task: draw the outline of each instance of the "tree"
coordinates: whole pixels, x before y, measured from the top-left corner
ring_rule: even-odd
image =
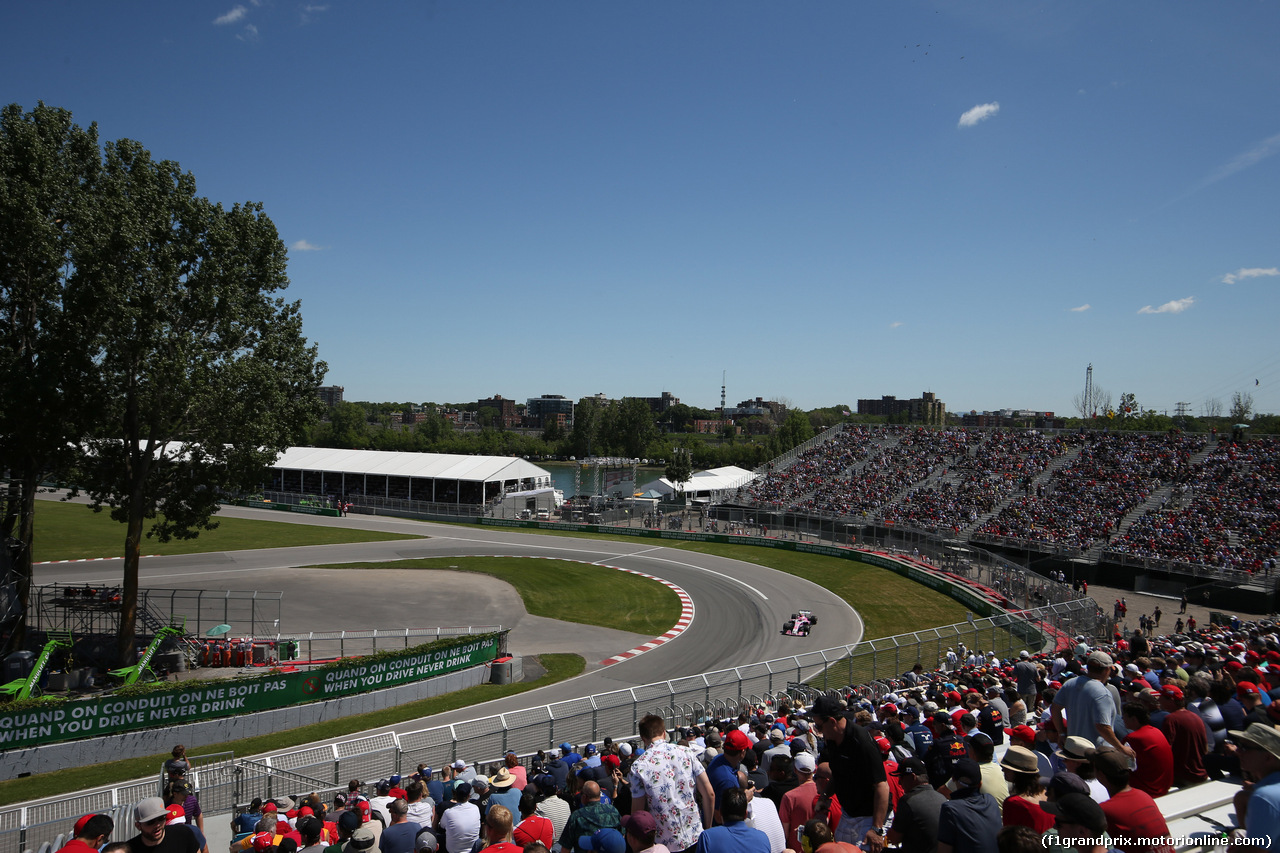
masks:
[[[674,485],[679,493],[683,494],[683,485],[691,479],[693,472],[693,464],[692,457],[689,451],[682,447],[676,447],[673,452],[671,461],[666,467],[664,472],[666,479]]]
[[[1251,418],[1253,407],[1253,399],[1252,394],[1237,391],[1233,393],[1229,417],[1233,423],[1241,423],[1246,422]]]
[[[91,364],[81,340],[92,332],[83,313],[69,301],[66,290],[76,236],[86,214],[87,190],[99,165],[99,145],[95,125],[85,130],[72,123],[71,113],[41,104],[28,114],[15,104],[0,111],[0,275],[0,468],[8,472],[8,487],[0,496],[0,541],[21,543],[10,551],[18,577],[17,596],[21,618],[10,637],[12,649],[24,644],[32,565],[35,501],[40,482],[47,477],[60,478],[72,461],[71,447],[78,441],[95,406]]]
[[[813,437],[812,425],[809,418],[804,412],[797,409],[790,409],[784,422],[776,434],[783,451],[789,450]]]
[[[1081,392],[1073,397],[1073,406],[1083,419],[1088,420],[1094,417],[1104,417],[1111,409],[1111,393],[1096,385],[1091,387],[1089,393]]]
[[[140,549],[145,523],[160,541],[197,536],[200,529],[212,529],[219,500],[227,493],[253,488],[284,448],[295,442],[322,408],[316,392],[326,368],[303,336],[299,306],[274,295],[288,286],[286,250],[273,224],[258,204],[237,204],[229,210],[196,195],[195,179],[172,161],[154,161],[140,143],[124,140],[106,145],[102,174],[93,189],[93,221],[78,248],[69,285],[79,296],[95,296],[92,324],[98,333],[91,351],[103,400],[102,416],[86,441],[78,478],[96,510],[109,506],[112,517],[126,525],[123,586],[118,647],[120,660],[131,661],[134,644]]]
[[[366,410],[357,403],[344,401],[335,405],[329,414],[329,438],[326,443],[336,447],[355,449],[369,448],[370,440],[368,419]]]
[[[1216,398],[1211,398],[1204,401],[1201,406],[1202,417],[1215,419],[1221,417],[1222,413],[1222,403],[1220,399]]]
[[[589,397],[578,400],[574,412],[574,424],[569,437],[569,445],[571,456],[585,457],[598,451],[595,446],[601,418],[601,410],[596,398]]]

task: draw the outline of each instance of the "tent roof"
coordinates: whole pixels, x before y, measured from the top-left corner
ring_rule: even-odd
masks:
[[[308,447],[290,447],[285,450],[272,467],[281,469],[352,473],[477,481],[493,481],[542,478],[549,481],[551,476],[548,471],[523,459],[510,457],[360,450]]]
[[[683,484],[683,491],[690,492],[736,488],[753,478],[751,471],[734,466],[726,466],[694,473],[689,481]],[[676,491],[676,485],[664,477],[644,485],[643,490],[657,489],[667,493]]]

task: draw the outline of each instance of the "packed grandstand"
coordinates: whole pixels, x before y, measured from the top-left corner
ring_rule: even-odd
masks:
[[[742,488],[733,501],[769,511],[791,511],[851,519],[864,523],[912,527],[988,543],[1054,551],[1096,559],[1132,557],[1265,574],[1274,569],[1280,535],[1280,441],[1265,437],[1242,443],[1204,434],[1077,431],[1047,432],[848,425]]]

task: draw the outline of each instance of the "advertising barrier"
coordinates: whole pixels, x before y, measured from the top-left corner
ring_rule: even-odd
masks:
[[[486,663],[498,656],[501,633],[440,641],[399,652],[349,660],[308,671],[284,672],[274,671],[261,676],[195,684],[169,683],[144,693],[132,692],[81,700],[44,703],[19,710],[0,712],[0,749],[10,749],[274,709],[310,702],[361,693],[434,677]]]

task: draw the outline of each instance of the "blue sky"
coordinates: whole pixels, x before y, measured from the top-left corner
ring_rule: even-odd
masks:
[[[290,298],[301,299],[307,332],[350,399],[466,402],[497,393],[520,400],[545,393],[654,396],[666,389],[693,406],[717,406],[723,370],[731,404],[748,397],[785,398],[804,408],[932,390],[954,410],[1018,407],[1070,413],[1090,362],[1096,385],[1162,411],[1251,392],[1257,411],[1280,411],[1280,203],[1280,6],[1274,3],[572,2],[236,2],[70,3],[5,3],[0,25],[10,35],[0,61],[3,102],[65,106],[108,139],[130,137],[194,173],[201,193],[221,202],[262,201],[290,249]]]

